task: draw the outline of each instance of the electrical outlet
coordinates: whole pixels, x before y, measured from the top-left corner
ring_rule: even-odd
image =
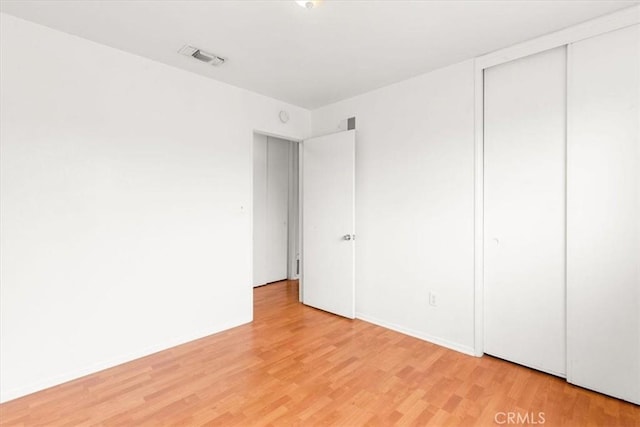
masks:
[[[434,307],[437,306],[437,297],[435,293],[431,292],[429,292],[429,305],[434,306]]]

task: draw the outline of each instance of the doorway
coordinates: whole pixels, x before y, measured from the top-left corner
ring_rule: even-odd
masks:
[[[298,142],[258,133],[254,133],[253,146],[253,287],[288,279],[293,280],[298,279],[300,270],[299,219],[299,169]]]

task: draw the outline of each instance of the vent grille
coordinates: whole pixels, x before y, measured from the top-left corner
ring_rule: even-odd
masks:
[[[186,56],[189,56],[213,66],[219,66],[223,64],[227,59],[217,55],[203,51],[202,50],[188,45],[184,45],[178,52]]]

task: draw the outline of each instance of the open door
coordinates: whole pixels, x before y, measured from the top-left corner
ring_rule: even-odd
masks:
[[[302,271],[303,303],[307,305],[349,318],[355,318],[355,129],[306,140],[302,144],[302,248]]]

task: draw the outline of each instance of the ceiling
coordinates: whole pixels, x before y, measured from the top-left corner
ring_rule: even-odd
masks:
[[[557,30],[634,5],[638,1],[400,1],[349,1],[325,0],[318,8],[307,10],[290,0],[278,1],[175,1],[69,0],[19,1],[1,0],[0,11],[91,40],[310,109],[315,108]],[[186,43],[229,59],[224,65],[216,68],[176,53]]]

